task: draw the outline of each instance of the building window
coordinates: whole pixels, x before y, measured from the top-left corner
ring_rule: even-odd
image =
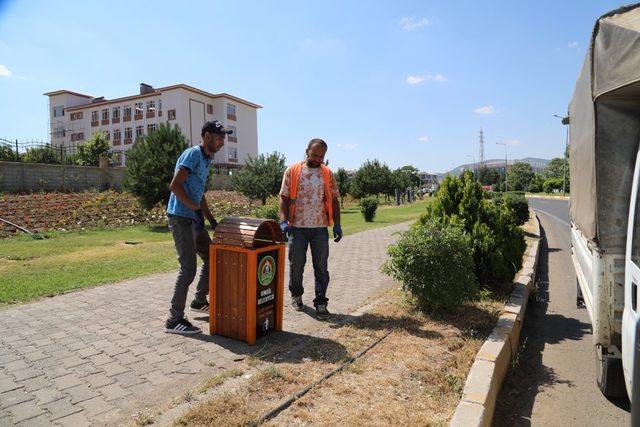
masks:
[[[53,109],[53,116],[56,117],[60,117],[64,116],[64,106],[54,106]]]
[[[105,139],[109,141],[111,138],[111,136],[110,131],[106,130],[108,131],[104,131]]]
[[[155,101],[151,100],[152,101],[147,101],[147,112],[155,112]]]
[[[54,137],[64,137],[65,135],[65,133],[64,126],[60,126],[56,127],[53,133]],[[72,134],[72,138],[73,136],[75,134]]]
[[[91,112],[91,121],[94,122],[98,122],[98,112],[99,111],[95,110]]]
[[[73,142],[80,141],[84,140],[84,133],[82,132],[78,133],[72,133],[71,136],[71,141]]]
[[[114,107],[112,110],[112,118],[116,119],[120,117],[120,107]]]
[[[127,127],[126,129],[125,127],[125,132],[124,134],[125,140],[129,140],[132,139],[132,129],[131,127]]]
[[[123,110],[123,115],[124,117],[128,117],[132,115],[131,114],[132,110],[131,111],[131,106],[127,105],[129,106],[125,106]]]
[[[157,130],[157,125],[155,124],[149,124],[147,127],[147,133],[154,132]]]
[[[207,104],[207,114],[213,114],[213,105],[211,104]]]
[[[171,109],[173,110],[168,110],[168,120],[175,120],[176,118],[176,113],[175,109]]]
[[[107,108],[103,109],[102,110],[102,120],[108,120],[109,118],[109,109]]]
[[[231,161],[237,161],[237,148],[233,147],[228,147],[228,159]]]
[[[121,130],[119,129],[115,129],[113,132],[113,137],[114,141],[120,141],[121,139]]]
[[[142,102],[139,102],[135,103],[135,115],[136,120],[142,118],[142,115],[144,111],[143,108],[143,104]]]
[[[158,103],[157,107],[158,111],[158,116],[161,117],[162,115],[162,103],[161,99],[158,99]]]
[[[232,142],[236,142],[238,141],[237,136],[237,131],[236,126],[228,126],[232,133],[229,134],[227,138],[228,138],[228,141]]]
[[[79,120],[83,119],[83,114],[82,112],[79,112],[75,113],[71,113],[70,118],[71,121]]]
[[[228,103],[227,106],[227,119],[236,121],[236,106],[233,104]]]
[[[136,138],[139,138],[143,136],[144,134],[144,126],[140,125],[138,126],[136,126]]]

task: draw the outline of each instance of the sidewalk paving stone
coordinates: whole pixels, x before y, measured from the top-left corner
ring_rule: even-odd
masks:
[[[27,304],[0,309],[0,322],[7,327],[0,331],[0,409],[0,425],[12,418],[11,406],[24,417],[33,414],[32,418],[20,423],[73,425],[94,424],[100,425],[130,423],[137,412],[149,407],[166,405],[176,398],[181,398],[209,375],[235,366],[267,341],[292,346],[306,335],[321,336],[328,334],[330,324],[317,321],[312,309],[299,313],[288,306],[288,265],[285,274],[284,334],[273,333],[270,337],[260,339],[255,347],[222,337],[209,337],[207,316],[189,311],[185,313],[204,333],[196,339],[164,333],[163,329],[173,289],[176,272],[157,274],[115,284],[85,289]],[[368,297],[380,290],[394,286],[394,282],[380,272],[380,267],[387,257],[386,247],[398,239],[394,233],[409,228],[406,223],[347,236],[338,244],[330,242],[329,268],[331,277],[328,293],[330,311],[337,315],[351,313],[363,305]],[[310,308],[313,297],[313,272],[309,253],[304,275],[305,293],[302,300]],[[47,334],[41,327],[44,323],[55,333]],[[188,302],[192,298],[195,284],[191,286]]]

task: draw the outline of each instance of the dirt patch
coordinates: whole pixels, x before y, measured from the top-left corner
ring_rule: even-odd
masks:
[[[291,396],[323,377],[383,337],[381,341],[353,363],[311,389],[308,393],[267,423],[271,425],[310,424],[437,424],[444,423],[451,417],[460,397],[465,380],[475,355],[496,322],[502,302],[486,301],[461,306],[455,313],[425,316],[412,310],[398,288],[377,295],[384,300],[367,313],[343,325],[334,325],[325,338],[308,337],[292,345],[262,349],[244,362],[249,372],[242,377],[247,379],[230,390],[223,387],[212,398],[192,408],[176,421],[176,425],[245,425],[253,423]]]

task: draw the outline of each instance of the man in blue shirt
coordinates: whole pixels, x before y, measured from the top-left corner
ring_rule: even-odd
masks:
[[[171,303],[170,314],[165,325],[165,333],[188,334],[201,333],[200,329],[192,325],[184,316],[188,288],[195,278],[197,266],[197,255],[202,259],[203,264],[197,286],[195,297],[191,304],[191,310],[203,313],[210,313],[207,298],[209,287],[209,248],[211,241],[208,233],[205,229],[205,217],[210,223],[213,230],[217,223],[208,206],[204,196],[206,183],[214,153],[222,148],[226,135],[232,132],[215,120],[204,124],[201,134],[202,144],[185,149],[176,163],[174,176],[170,185],[171,194],[167,208],[168,223],[173,236],[180,266]]]

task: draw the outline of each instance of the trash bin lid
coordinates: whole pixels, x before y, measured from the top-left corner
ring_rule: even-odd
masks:
[[[227,217],[218,223],[214,233],[214,244],[244,247],[253,249],[270,245],[282,243],[286,242],[286,238],[282,232],[277,222],[272,220],[240,217]]]

